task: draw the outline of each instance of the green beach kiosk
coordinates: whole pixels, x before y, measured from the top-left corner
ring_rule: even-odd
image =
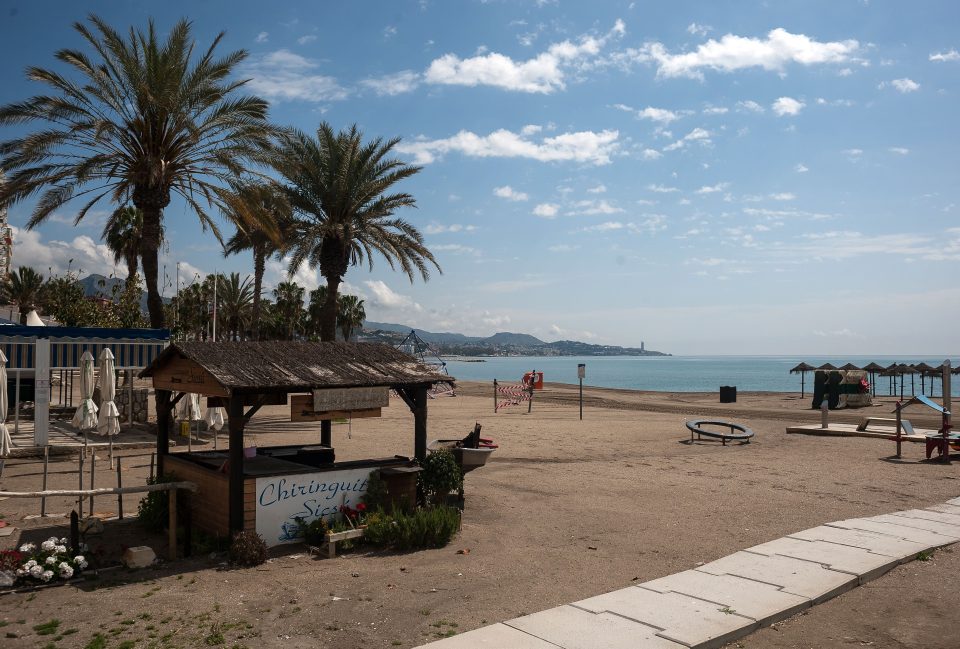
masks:
[[[441,374],[397,349],[377,343],[267,341],[263,342],[174,342],[167,347],[139,376],[151,378],[157,394],[157,475],[172,475],[198,484],[198,492],[191,497],[189,510],[193,526],[209,533],[223,535],[245,529],[259,532],[269,546],[296,540],[296,516],[309,520],[334,513],[341,504],[353,505],[365,490],[370,471],[379,470],[391,497],[415,494],[416,462],[427,455],[427,392],[438,383],[453,383],[452,377]],[[320,444],[244,448],[244,428],[252,416],[263,406],[290,404],[293,421],[319,421],[350,416],[378,416],[393,390],[413,412],[413,457],[395,456],[337,463],[329,434],[322,435]],[[170,452],[169,441],[173,407],[188,392],[208,397],[208,405],[226,407],[229,419],[229,451]]]

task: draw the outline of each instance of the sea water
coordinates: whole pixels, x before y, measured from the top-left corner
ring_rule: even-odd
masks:
[[[799,392],[801,385],[801,375],[788,372],[802,361],[814,366],[829,362],[838,367],[849,362],[861,366],[874,362],[886,366],[895,363],[926,363],[931,366],[939,366],[948,356],[928,357],[875,356],[871,357],[716,356],[629,357],[625,356],[589,357],[488,357],[465,360],[444,359],[448,373],[461,380],[488,381],[496,379],[504,383],[517,383],[526,372],[543,372],[545,381],[578,384],[577,367],[580,363],[586,364],[584,385],[602,387],[671,392],[717,392],[720,386],[734,386],[743,391]],[[876,375],[876,394],[881,395],[889,394],[890,379]],[[951,394],[960,396],[960,375],[953,375]],[[921,378],[919,374],[912,377],[916,394],[921,394]],[[805,385],[808,392],[813,388],[813,372],[805,375]],[[911,375],[904,376],[905,394],[911,395]],[[931,395],[930,377],[923,381],[925,394]],[[940,380],[935,380],[933,395],[941,396]],[[952,366],[957,367],[958,359],[952,358]],[[896,394],[899,394],[899,376],[897,378]]]

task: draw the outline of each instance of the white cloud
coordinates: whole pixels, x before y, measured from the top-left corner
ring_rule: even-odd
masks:
[[[368,280],[363,282],[370,291],[372,295],[370,302],[375,306],[390,310],[412,308],[416,310],[421,310],[420,306],[416,304],[410,296],[399,294],[392,290],[387,284],[380,280]]]
[[[657,63],[657,76],[703,78],[703,68],[727,72],[756,67],[772,71],[782,71],[790,62],[802,65],[832,64],[846,62],[859,48],[859,43],[855,40],[820,42],[802,34],[792,34],[781,27],[769,32],[765,39],[745,37],[728,34],[718,40],[712,39],[698,46],[695,51],[679,54],[670,54],[662,43],[647,44],[637,54],[638,60],[648,60]]]
[[[637,118],[649,120],[666,125],[678,119],[680,119],[681,115],[673,111],[666,109],[649,106],[641,110],[636,111]]]
[[[430,246],[430,251],[441,252],[449,252],[455,254],[462,254],[476,256],[480,256],[480,251],[473,247],[452,243],[450,244],[434,244]]]
[[[543,126],[533,124],[529,124],[522,127],[520,133],[525,136],[533,135],[539,133],[543,130]]]
[[[473,225],[451,224],[440,224],[434,223],[424,227],[424,233],[432,235],[446,233],[472,232],[477,230],[477,226]]]
[[[787,246],[791,249],[815,258],[840,259],[848,259],[865,255],[892,256],[899,258],[910,255],[927,256],[935,248],[933,239],[928,236],[913,234],[868,235],[855,231],[829,231],[802,235],[803,242]]]
[[[298,100],[316,102],[343,100],[349,95],[348,91],[339,85],[335,77],[314,73],[319,66],[317,62],[294,53],[286,49],[281,49],[253,59],[241,72],[251,77],[247,87],[252,91],[264,97],[275,100]]]
[[[471,157],[490,157],[527,158],[545,162],[572,161],[600,165],[610,164],[612,156],[618,149],[618,130],[606,130],[599,132],[586,131],[562,134],[536,142],[502,128],[484,137],[469,131],[461,131],[450,138],[431,140],[423,139],[399,144],[396,148],[397,152],[413,154],[418,165],[430,163],[446,153],[455,151]]]
[[[898,91],[903,94],[914,92],[920,90],[920,84],[908,78],[903,78],[899,79],[894,79],[888,83]],[[886,87],[887,83],[882,81],[878,86],[878,89],[882,89]]]
[[[713,106],[708,106],[702,110],[704,115],[720,115],[728,113],[729,109],[725,107]]]
[[[297,44],[304,45],[308,43],[316,41],[318,37],[315,35],[311,34],[307,35],[301,37],[297,39]]]
[[[45,277],[49,277],[51,273],[61,275],[70,270],[86,275],[92,273],[122,277],[126,277],[126,268],[124,264],[115,265],[112,254],[106,245],[99,244],[87,235],[76,236],[69,242],[56,240],[44,241],[39,231],[11,226],[13,241],[13,267],[29,266]]]
[[[723,191],[730,186],[730,182],[723,182],[710,186],[703,186],[693,193],[700,195],[704,195]]]
[[[597,57],[610,38],[621,36],[625,31],[625,24],[618,19],[613,28],[603,37],[581,36],[575,43],[568,40],[553,44],[544,52],[529,60],[517,62],[505,55],[494,52],[463,59],[453,54],[445,54],[431,63],[424,75],[427,82],[434,84],[471,86],[486,85],[513,91],[548,94],[565,88],[567,75]]]
[[[764,107],[758,103],[752,100],[746,100],[744,101],[739,101],[737,104],[737,108],[742,112],[746,112],[761,113],[765,112]]]
[[[941,62],[949,62],[960,61],[960,53],[955,49],[950,49],[949,51],[930,54],[929,59],[930,61]]]
[[[557,214],[559,210],[559,206],[551,203],[543,203],[535,206],[532,211],[534,215],[545,218],[554,218]]]
[[[796,199],[796,195],[790,192],[782,192],[770,194],[770,198],[775,201],[792,201]]]
[[[646,160],[654,160],[658,159],[662,157],[662,153],[654,149],[648,148],[641,151],[641,157]]]
[[[623,209],[612,205],[606,200],[585,200],[574,203],[573,210],[569,213],[572,215],[609,215],[624,212]]]
[[[697,127],[681,138],[663,148],[663,151],[671,151],[683,148],[690,142],[698,142],[703,146],[711,145],[711,133],[703,128]]]
[[[268,42],[269,37],[269,33],[265,31],[261,31],[255,38],[255,43],[263,43]]]
[[[587,193],[596,194],[605,193],[607,190],[607,186],[601,184],[594,187],[587,189]]]
[[[805,173],[809,171],[809,168],[802,163],[798,163],[794,168],[795,173]]]
[[[790,97],[780,97],[772,104],[771,109],[779,116],[793,116],[798,115],[805,106],[803,102]]]
[[[558,253],[571,252],[580,249],[580,245],[559,244],[550,246],[546,249],[551,252]]]
[[[695,22],[688,25],[686,30],[690,35],[705,36],[714,29],[710,26],[702,25]]]
[[[652,191],[658,193],[673,193],[681,191],[675,187],[666,186],[658,184],[652,184],[647,186],[647,190]]]
[[[417,88],[420,82],[420,75],[416,72],[409,70],[405,70],[399,72],[379,77],[373,77],[365,79],[360,82],[362,86],[372,89],[377,94],[383,96],[392,96],[405,93],[410,92]]]
[[[633,234],[653,234],[666,228],[666,217],[658,214],[646,215],[646,218],[640,222],[630,222],[610,221],[582,228],[582,232],[595,232],[604,233],[616,231],[624,231]]]
[[[517,202],[526,201],[529,199],[529,194],[522,192],[518,192],[508,185],[506,186],[498,187],[494,188],[493,193],[496,196],[511,201]]]
[[[899,155],[907,155],[911,152],[908,148],[900,147],[891,147],[887,150],[890,152]]]

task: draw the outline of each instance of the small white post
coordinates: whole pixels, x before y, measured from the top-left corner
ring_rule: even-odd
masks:
[[[825,394],[821,404],[821,429],[828,429],[829,407],[829,399]]]
[[[46,338],[35,338],[35,405],[34,428],[34,446],[44,446],[48,445],[49,421],[50,383],[50,371],[49,367],[50,351],[50,340]]]

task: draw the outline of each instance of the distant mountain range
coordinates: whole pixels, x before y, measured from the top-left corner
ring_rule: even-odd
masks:
[[[669,356],[665,353],[645,349],[605,345],[599,345],[567,340],[547,343],[531,335],[522,333],[500,332],[488,337],[479,337],[449,332],[436,333],[399,324],[365,321],[363,325],[365,339],[374,340],[396,345],[413,331],[440,354],[472,356],[518,356],[522,355],[547,356]]]

